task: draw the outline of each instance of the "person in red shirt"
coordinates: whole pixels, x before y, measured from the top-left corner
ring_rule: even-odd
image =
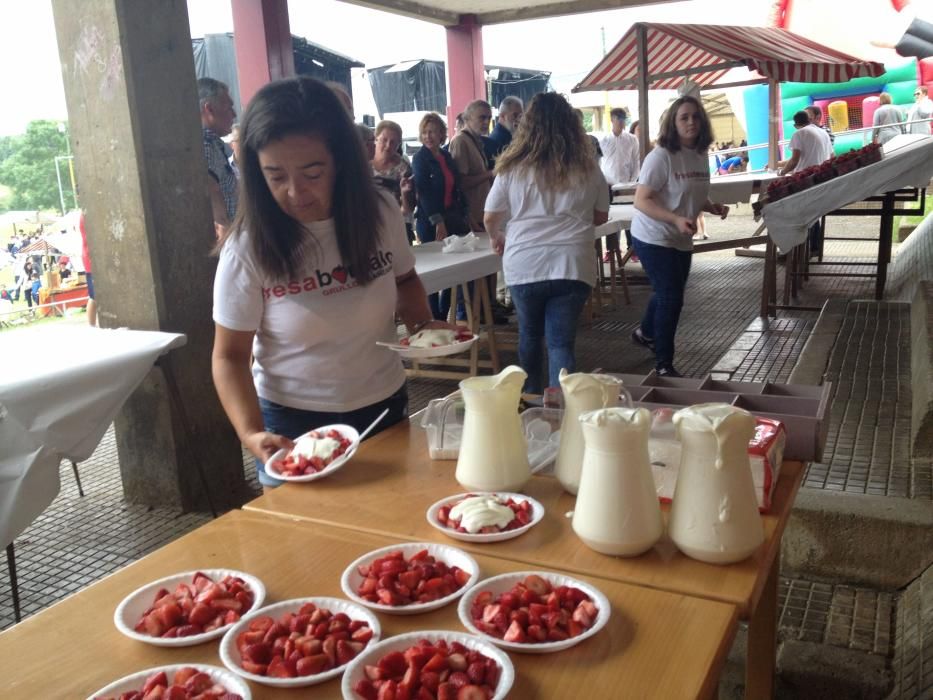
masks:
[[[88,324],[97,327],[97,312],[90,257],[89,254],[85,226],[85,216],[82,210],[79,221],[79,229],[81,237],[81,256],[84,269],[89,299],[86,308]]]

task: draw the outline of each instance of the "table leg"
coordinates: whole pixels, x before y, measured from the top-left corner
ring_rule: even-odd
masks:
[[[610,249],[610,292],[611,308],[614,309],[616,308],[617,281],[616,280],[617,269],[616,264],[616,251]]]
[[[479,292],[477,296],[481,313],[477,315],[486,319],[488,328],[486,332],[486,339],[493,373],[499,373],[500,367],[495,329],[495,323],[489,291],[488,279],[482,279],[477,282],[480,286]],[[475,343],[474,348],[479,344]]]
[[[474,334],[479,333],[481,315],[478,308],[478,300],[480,297],[479,289],[474,284],[474,294],[470,296],[468,283],[462,283],[459,287],[462,292],[464,300],[464,306],[466,314],[467,326]],[[469,376],[477,376],[479,372],[479,343],[477,340],[470,349],[469,372]],[[453,295],[454,299],[451,307],[453,312],[456,305],[456,287]],[[452,319],[451,323],[456,323]]]
[[[777,598],[780,558],[777,553],[772,564],[758,604],[749,622],[748,633],[745,687],[745,697],[750,700],[767,700],[773,697],[775,664],[777,645]]]
[[[776,275],[776,252],[774,244],[769,238],[766,245],[766,249],[763,276],[761,297],[760,316],[766,319],[771,315],[772,305],[772,291],[776,283],[775,279]]]
[[[15,560],[14,543],[12,542],[7,545],[6,550],[7,559],[14,611],[14,619],[17,624],[21,621],[20,601],[19,597],[18,584]]]
[[[78,470],[77,465],[73,460],[69,460],[71,464],[79,495],[84,498],[84,494]]]
[[[784,267],[785,271],[782,298],[782,302],[784,306],[789,305],[794,279],[793,275],[798,248],[796,247],[789,252],[785,258],[785,263]]]
[[[887,273],[887,266],[890,260],[893,236],[893,223],[895,207],[895,193],[889,192],[885,194],[882,206],[879,237],[878,263],[876,280],[875,299],[879,300],[883,299]]]

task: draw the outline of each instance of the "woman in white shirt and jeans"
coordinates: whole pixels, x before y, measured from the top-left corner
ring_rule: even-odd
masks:
[[[212,361],[213,377],[221,402],[242,443],[255,455],[260,482],[267,487],[282,483],[265,474],[264,463],[280,448],[291,448],[294,437],[329,423],[346,423],[362,431],[385,407],[391,411],[378,428],[383,429],[407,416],[405,373],[398,355],[375,341],[396,342],[395,314],[412,330],[448,326],[433,320],[423,285],[418,277],[398,204],[390,195],[377,193],[359,133],[345,109],[328,85],[305,76],[267,84],[252,98],[241,124],[241,193],[237,216],[220,246],[214,292],[215,340]]]
[[[596,280],[596,270],[593,261],[594,225],[608,220],[609,198],[607,183],[596,163],[594,150],[570,104],[558,93],[537,94],[526,109],[513,141],[497,160],[495,182],[486,200],[484,222],[498,253],[503,254],[503,272],[519,319],[519,362],[528,375],[524,391],[531,393],[544,392],[542,340],[547,344],[549,386],[558,387],[560,369],[575,370],[574,343],[579,316]]]
[[[639,327],[632,334],[633,341],[655,351],[657,373],[661,376],[680,377],[673,365],[675,336],[691,264],[696,217],[704,211],[726,218],[729,207],[708,200],[710,177],[707,150],[713,140],[710,122],[700,102],[692,96],[683,96],[675,101],[663,116],[656,146],[646,157],[641,168],[634,204],[636,211],[632,224],[633,246],[651,282],[653,293]]]

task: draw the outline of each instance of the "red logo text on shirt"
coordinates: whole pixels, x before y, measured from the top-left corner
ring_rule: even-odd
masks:
[[[673,173],[673,177],[678,180],[689,179],[706,179],[710,176],[708,172],[700,171],[688,171],[684,172],[677,172]]]
[[[323,295],[330,295],[351,289],[359,286],[350,268],[339,265],[329,271],[318,269],[312,274],[300,280],[293,280],[286,284],[262,288],[263,299],[268,300],[274,297],[280,298],[293,295],[321,290]],[[370,266],[374,274],[374,278],[380,277],[391,271],[393,253],[380,251],[370,258]]]

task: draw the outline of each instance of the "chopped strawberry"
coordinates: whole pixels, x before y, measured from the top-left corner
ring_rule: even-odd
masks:
[[[589,596],[578,588],[565,586],[552,587],[550,583],[538,575],[529,575],[510,590],[495,596],[490,591],[483,591],[476,595],[470,608],[473,624],[479,631],[510,642],[531,644],[562,641],[581,635],[594,624],[598,616],[598,609]]]
[[[527,641],[526,631],[517,620],[513,620],[503,636],[504,641],[519,643],[523,643]]]
[[[501,670],[494,660],[455,642],[449,644],[442,640],[433,643],[423,639],[402,652],[396,651],[387,654],[377,661],[377,665],[363,667],[365,678],[354,686],[355,694],[364,700],[378,699],[393,698],[397,700],[453,700],[479,698],[486,700],[494,696]],[[466,694],[458,695],[462,690]]]
[[[457,695],[457,700],[487,700],[486,692],[483,688],[476,685],[467,685],[459,688]]]
[[[252,607],[255,597],[242,580],[229,575],[216,583],[202,572],[196,572],[191,584],[180,582],[172,593],[162,588],[156,593],[153,606],[143,614],[133,628],[137,631],[151,636],[168,637],[189,636],[218,629],[239,619],[239,614]],[[235,618],[225,613],[234,612]]]

